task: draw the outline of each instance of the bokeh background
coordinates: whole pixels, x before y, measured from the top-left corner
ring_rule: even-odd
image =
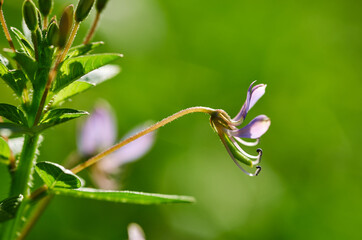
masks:
[[[54,200],[31,233],[28,239],[127,239],[127,225],[132,222],[140,224],[149,239],[358,239],[362,237],[362,197],[361,120],[362,114],[361,47],[361,2],[353,0],[337,1],[282,1],[187,0],[183,1],[161,0],[110,0],[94,40],[106,41],[102,51],[123,53],[125,57],[119,63],[123,70],[119,76],[73,99],[67,106],[90,111],[98,99],[106,99],[116,111],[119,137],[133,127],[148,120],[159,120],[181,109],[199,105],[224,109],[232,115],[238,112],[245,99],[247,86],[254,80],[268,85],[266,94],[251,111],[248,120],[259,114],[267,114],[272,120],[271,128],[261,141],[264,154],[261,176],[251,178],[243,174],[234,164],[216,135],[210,127],[206,115],[196,114],[181,119],[158,131],[156,144],[150,153],[138,161],[125,166],[121,179],[123,189],[195,196],[198,203],[191,205],[138,206],[59,197]],[[61,162],[76,149],[76,132],[80,121],[67,123],[46,132],[39,160]],[[5,0],[4,10],[9,25],[20,27],[21,0]],[[5,166],[0,166],[0,197],[6,197],[9,181]],[[15,103],[10,89],[0,82],[0,102]],[[93,18],[93,14],[81,27],[76,41],[81,41]],[[77,4],[75,0],[57,0],[55,13],[59,15],[63,7],[70,3]],[[0,47],[8,47],[5,38],[1,34]]]

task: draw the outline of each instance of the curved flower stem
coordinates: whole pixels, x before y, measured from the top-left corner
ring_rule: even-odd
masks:
[[[9,43],[11,49],[15,52],[15,48],[11,37],[8,29],[6,23],[2,8],[2,5],[0,5],[0,20],[5,34],[6,38]]]
[[[70,170],[74,173],[77,173],[101,160],[104,157],[108,155],[122,147],[151,132],[159,128],[168,124],[177,119],[189,114],[194,113],[200,112],[201,113],[212,114],[216,112],[223,111],[205,107],[192,107],[180,111],[162,120],[140,132],[134,135],[111,147],[105,151],[89,159],[85,162],[80,164],[72,169]],[[18,240],[24,239],[41,215],[50,202],[52,198],[51,196],[46,196],[37,208],[33,213],[30,219],[20,233]],[[44,192],[49,188],[45,185],[37,189],[30,195],[29,200],[34,201],[42,197]]]
[[[100,18],[100,12],[97,11],[96,16],[92,25],[92,26],[83,42],[84,45],[88,44],[92,38],[94,34],[98,23]]]
[[[106,156],[112,153],[125,145],[132,142],[141,137],[173,121],[188,114],[198,112],[210,114],[211,114],[218,110],[216,110],[211,108],[203,107],[192,107],[180,111],[166,118],[138,133],[130,137],[111,147],[105,151],[97,155],[78,165],[72,169],[70,170],[74,173],[77,173],[90,166],[94,164]]]

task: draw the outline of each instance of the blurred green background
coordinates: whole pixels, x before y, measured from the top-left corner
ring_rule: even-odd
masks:
[[[210,127],[206,115],[196,114],[181,119],[158,131],[156,144],[150,153],[140,160],[125,167],[121,178],[123,189],[195,196],[198,202],[193,205],[175,205],[153,206],[122,205],[86,200],[58,197],[53,201],[32,232],[28,239],[127,239],[126,226],[134,221],[142,226],[148,239],[361,239],[362,209],[362,161],[360,154],[362,139],[360,120],[362,115],[361,20],[361,2],[353,0],[339,1],[241,1],[187,0],[183,1],[161,0],[110,0],[94,40],[106,41],[102,51],[123,53],[125,57],[119,62],[123,72],[117,77],[73,99],[67,106],[90,111],[98,99],[106,99],[116,111],[120,137],[133,127],[148,120],[159,120],[181,109],[199,105],[225,109],[231,116],[238,112],[245,99],[247,87],[254,80],[268,85],[266,94],[251,111],[248,120],[261,113],[271,117],[272,125],[260,144],[264,151],[262,174],[254,179],[244,175],[234,164],[216,135]],[[77,122],[70,122],[46,132],[38,160],[60,162],[75,150]],[[8,24],[20,28],[21,0],[5,0],[4,10]],[[5,167],[0,166],[0,198],[6,198],[10,179]],[[10,89],[0,82],[0,102],[15,103]],[[81,27],[76,41],[81,41],[93,18],[93,14]],[[59,14],[66,4],[78,2],[57,0],[55,13]],[[0,48],[7,47],[5,37],[1,35]]]

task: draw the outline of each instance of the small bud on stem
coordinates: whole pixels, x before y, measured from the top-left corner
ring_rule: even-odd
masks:
[[[94,0],[80,0],[77,7],[75,14],[75,18],[76,22],[81,22],[88,16],[91,9],[94,3]]]
[[[59,25],[59,35],[58,44],[57,44],[60,49],[64,48],[66,44],[73,25],[74,6],[73,5],[69,5],[69,6],[65,8],[61,17]]]
[[[106,3],[107,5],[108,0],[97,0],[96,3],[96,8],[99,13],[102,12],[105,7]]]
[[[23,16],[26,24],[30,31],[34,32],[38,27],[38,20],[37,11],[35,6],[34,3],[29,0],[26,0],[23,5]]]

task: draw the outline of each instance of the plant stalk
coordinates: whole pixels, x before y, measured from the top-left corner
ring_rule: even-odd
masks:
[[[83,42],[84,45],[88,44],[92,38],[94,34],[98,24],[100,17],[100,12],[97,11],[95,18],[93,22],[92,26]]]
[[[2,4],[0,7],[0,19],[5,35],[7,40],[9,44],[11,49],[15,52],[15,48],[11,37],[8,29],[7,26],[3,12],[2,8]]]
[[[33,168],[34,166],[36,153],[38,145],[39,135],[38,134],[34,135],[25,135],[24,143],[18,167],[14,174],[14,177],[11,186],[10,192],[10,196],[16,196],[20,194],[24,195],[24,199],[19,208],[16,215],[15,219],[8,221],[5,225],[2,234],[2,240],[10,240],[14,239],[17,233],[19,226],[22,222],[22,218],[26,209],[27,209],[28,205],[27,205],[32,178]]]

